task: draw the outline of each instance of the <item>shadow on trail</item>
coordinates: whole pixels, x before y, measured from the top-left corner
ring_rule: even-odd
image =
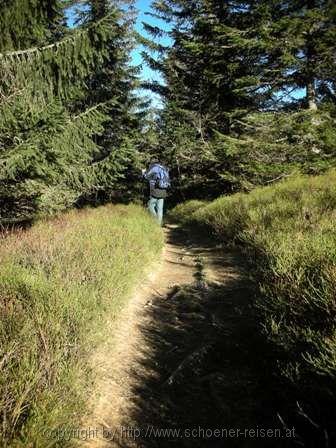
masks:
[[[284,429],[280,429],[265,382],[265,365],[262,342],[258,336],[252,304],[254,292],[252,286],[243,273],[229,276],[222,284],[207,282],[204,277],[202,259],[199,254],[217,248],[204,245],[204,239],[193,242],[187,241],[187,236],[179,231],[171,231],[170,237],[175,245],[186,246],[196,257],[197,270],[193,284],[173,287],[167,296],[155,295],[146,308],[146,322],[141,329],[147,346],[135,364],[132,396],[137,397],[131,408],[130,421],[124,422],[125,428],[131,424],[133,428],[142,428],[141,437],[138,433],[135,445],[143,447],[262,447],[285,447],[290,446]],[[235,254],[221,254],[216,259],[218,264],[224,265],[228,270],[239,263]],[[131,440],[123,439],[121,446],[133,446]],[[167,428],[178,429],[175,433],[162,432]],[[272,430],[273,437],[266,437],[266,430]],[[278,432],[275,438],[274,433],[276,427]],[[200,241],[203,245],[200,251]]]

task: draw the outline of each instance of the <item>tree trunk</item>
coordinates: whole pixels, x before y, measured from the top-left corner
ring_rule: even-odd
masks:
[[[307,82],[306,89],[306,97],[307,105],[309,110],[317,110],[317,106],[315,94],[314,81],[313,79],[309,79]]]
[[[307,78],[306,85],[306,98],[307,106],[309,110],[313,111],[317,110],[317,104],[316,100],[314,80],[315,70],[315,62],[316,64],[315,57],[316,55],[313,36],[308,32],[307,46],[306,63],[307,64],[306,69],[306,74]],[[311,10],[316,7],[315,0],[308,0],[307,3],[308,9]]]

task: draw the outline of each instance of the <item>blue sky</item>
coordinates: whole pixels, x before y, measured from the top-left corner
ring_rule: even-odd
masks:
[[[167,24],[164,22],[150,16],[146,15],[146,12],[150,12],[150,5],[152,2],[152,0],[136,0],[135,6],[139,12],[135,29],[141,34],[146,37],[151,37],[146,32],[143,27],[142,22],[146,22],[153,26],[157,26],[164,30],[168,30]],[[136,65],[142,64],[141,74],[140,75],[141,79],[148,81],[156,81],[163,82],[160,74],[150,69],[143,61],[141,55],[141,51],[144,49],[139,46],[133,51],[132,58],[132,63]],[[160,106],[160,100],[159,96],[149,92],[146,93],[152,98],[153,106]],[[164,45],[169,45],[171,41],[169,37],[165,37],[159,40]]]
[[[135,27],[138,32],[146,37],[151,38],[145,31],[143,27],[142,22],[146,22],[153,26],[158,26],[164,30],[168,29],[166,23],[150,16],[146,15],[146,12],[150,12],[150,5],[153,0],[137,0],[135,5],[139,12],[137,22]],[[157,73],[152,71],[146,64],[143,64],[142,71],[142,77],[145,79],[149,79],[160,80]],[[141,48],[137,48],[133,54],[133,62],[137,64],[141,64],[143,62],[140,54],[141,52]],[[167,38],[164,38],[159,41],[165,45],[169,45],[171,39]]]
[[[146,15],[146,12],[150,12],[150,6],[153,0],[137,0],[134,5],[138,11],[138,15],[136,25],[135,27],[138,32],[146,37],[151,38],[145,31],[141,22],[146,22],[153,26],[157,26],[162,29],[168,31],[169,29],[166,23],[150,16]],[[163,82],[160,74],[150,69],[143,61],[141,55],[143,48],[139,45],[132,53],[132,64],[141,66],[140,76],[143,81],[156,81]],[[147,90],[140,93],[151,98],[154,107],[160,107],[161,105],[160,97]],[[305,89],[298,89],[289,96],[296,98],[302,98],[305,94]],[[170,45],[171,41],[168,36],[160,39],[160,43],[164,45]],[[68,23],[71,27],[73,24],[73,14],[70,10]]]
[[[166,23],[145,14],[150,11],[150,5],[153,0],[136,0],[135,6],[138,11],[138,15],[136,25],[135,27],[138,32],[146,37],[150,37],[145,31],[141,22],[146,22],[153,26],[158,26],[164,30],[168,30]],[[141,65],[141,71],[140,76],[143,81],[156,81],[163,82],[160,74],[150,69],[142,60],[141,53],[144,49],[139,45],[132,53],[132,65]],[[159,108],[161,104],[159,96],[149,91],[144,91],[143,94],[150,97],[154,106]],[[68,22],[69,26],[73,26],[74,22],[74,14],[71,10],[69,11]],[[160,39],[160,42],[165,45],[169,45],[170,39],[167,37]]]

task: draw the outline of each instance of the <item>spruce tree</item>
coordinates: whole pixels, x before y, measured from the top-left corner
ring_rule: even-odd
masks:
[[[1,51],[20,50],[52,42],[64,36],[66,29],[66,24],[64,12],[64,1],[58,0],[43,0],[39,1],[31,0],[12,0],[3,4],[0,19],[0,45]]]
[[[335,31],[331,2],[297,0],[293,2],[276,2],[271,0],[223,2],[219,0],[187,1],[183,0],[153,1],[153,15],[166,21],[171,30],[169,34],[173,41],[172,48],[165,48],[148,40],[142,40],[148,49],[145,58],[151,67],[161,72],[164,82],[161,86],[154,84],[146,86],[162,94],[164,105],[160,125],[164,132],[163,144],[175,150],[169,162],[182,177],[188,194],[202,195],[206,191],[214,195],[242,187],[251,188],[256,184],[268,182],[297,170],[315,171],[333,165],[334,155],[333,135],[335,103],[333,84],[335,78],[334,53]],[[164,31],[148,25],[147,30],[154,37],[160,37]],[[305,97],[301,99],[299,89],[305,89]],[[312,115],[319,108],[317,116]]]
[[[22,12],[13,15],[12,29],[20,28],[23,32],[16,41],[8,32],[2,42],[0,61],[1,80],[0,85],[0,162],[1,166],[0,181],[1,223],[32,219],[36,214],[60,210],[73,205],[99,188],[101,173],[97,173],[96,161],[101,159],[105,151],[99,144],[98,137],[104,133],[104,126],[108,119],[105,99],[86,100],[87,89],[86,82],[104,61],[113,58],[113,51],[105,46],[105,42],[119,30],[119,18],[114,13],[108,14],[76,30],[68,30],[63,27],[64,7],[63,2],[26,2],[21,5]],[[111,183],[116,178],[120,164],[117,159],[112,176],[110,166],[107,174]],[[4,10],[4,18],[12,13],[14,4],[10,3]],[[25,40],[24,29],[27,35]]]
[[[108,57],[103,60],[101,64],[95,66],[95,71],[88,78],[86,82],[87,88],[85,95],[85,101],[94,104],[98,102],[104,102],[106,119],[104,123],[104,132],[96,139],[102,150],[93,165],[98,180],[96,188],[86,200],[108,200],[116,195],[125,194],[130,182],[129,173],[136,158],[136,143],[141,126],[137,109],[138,105],[138,100],[134,93],[138,84],[137,75],[139,69],[130,65],[130,54],[136,42],[133,28],[136,17],[133,5],[134,1],[119,1],[113,2],[105,0],[87,0],[81,16],[80,23],[85,26],[91,23],[95,23],[107,14],[114,16],[116,25],[113,32],[103,44],[108,53]]]

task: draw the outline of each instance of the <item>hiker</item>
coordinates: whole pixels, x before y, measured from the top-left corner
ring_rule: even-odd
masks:
[[[148,170],[142,170],[143,177],[149,182],[149,195],[148,208],[150,212],[158,221],[160,225],[162,225],[163,217],[163,212],[164,200],[167,196],[167,190],[170,186],[169,172],[167,168],[159,162],[159,160],[155,158],[152,158]]]

